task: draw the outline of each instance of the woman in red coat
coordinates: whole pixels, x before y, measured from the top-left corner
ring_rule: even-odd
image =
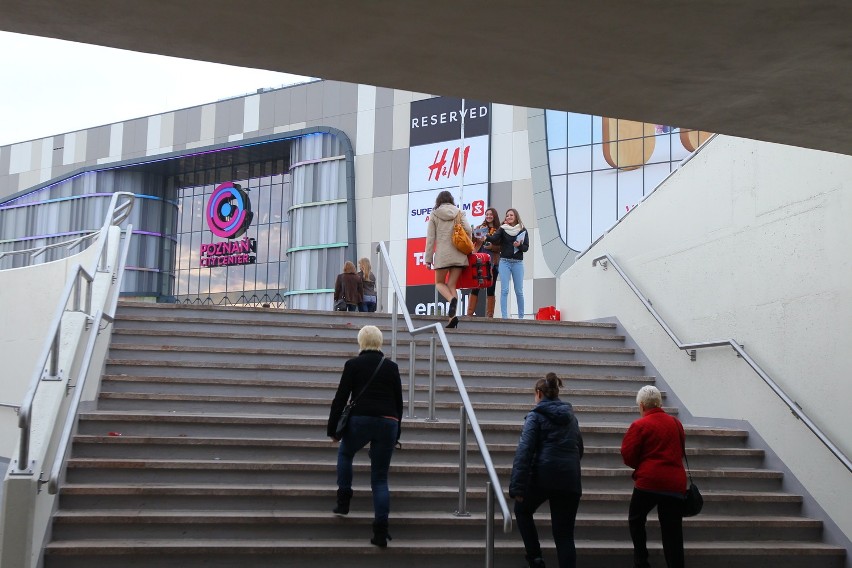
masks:
[[[621,451],[624,463],[633,469],[634,488],[630,504],[628,520],[634,549],[634,568],[649,568],[646,531],[645,527],[648,513],[656,506],[660,525],[664,554],[668,568],[684,568],[684,557],[682,523],[682,508],[686,487],[686,473],[682,463],[686,437],[680,420],[663,412],[660,390],[647,384],[639,390],[636,400],[642,417],[631,424],[622,442]]]

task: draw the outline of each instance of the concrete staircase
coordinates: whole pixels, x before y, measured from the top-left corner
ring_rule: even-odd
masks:
[[[390,355],[389,315],[129,304],[121,304],[96,410],[82,412],[45,555],[45,568],[111,567],[352,566],[404,565],[408,568],[480,565],[484,562],[485,471],[474,444],[469,444],[468,517],[453,516],[458,506],[459,398],[442,352],[439,356],[436,414],[440,422],[423,422],[427,414],[428,342],[418,338],[415,420],[403,420],[402,450],[395,453],[391,468],[391,545],[384,551],[369,544],[372,509],[366,451],[358,455],[352,513],[341,519],[329,513],[334,503],[336,446],[325,437],[325,423],[344,360],[357,354],[356,330],[369,322],[385,330],[386,354]],[[549,370],[558,373],[566,383],[562,398],[573,403],[584,435],[583,494],[575,533],[581,567],[629,566],[632,552],[625,518],[632,486],[629,469],[622,465],[618,448],[626,428],[637,416],[634,400],[639,386],[654,382],[611,323],[487,321],[465,319],[449,338],[505,489],[523,417],[533,404],[532,385]],[[842,567],[846,550],[821,542],[822,522],[800,516],[802,497],[781,492],[782,473],[763,468],[764,451],[749,447],[745,430],[687,425],[687,443],[693,475],[705,496],[705,512],[684,522],[687,560],[689,567]],[[517,531],[503,536],[498,525],[495,560],[498,567],[523,565],[523,548]],[[406,397],[409,364],[408,333],[400,333],[398,358]],[[538,522],[549,563],[556,565],[546,505]],[[663,566],[656,519],[649,520],[649,534],[655,566]]]

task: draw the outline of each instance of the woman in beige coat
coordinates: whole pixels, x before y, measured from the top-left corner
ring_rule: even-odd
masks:
[[[459,208],[455,206],[453,195],[448,191],[442,191],[438,195],[427,225],[427,239],[425,253],[426,264],[435,271],[435,283],[437,291],[450,303],[448,312],[449,322],[446,327],[451,328],[457,327],[459,319],[456,315],[457,303],[457,294],[456,283],[464,268],[468,266],[467,255],[459,251],[454,245],[452,239],[453,228],[457,217],[460,213]],[[471,229],[465,215],[461,213],[461,223],[470,237]]]

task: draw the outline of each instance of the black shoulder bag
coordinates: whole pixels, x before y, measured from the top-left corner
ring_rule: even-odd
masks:
[[[698,488],[694,483],[692,478],[685,447],[685,439],[682,445],[684,458],[686,461],[687,470],[689,478],[689,487],[686,493],[682,508],[682,517],[691,517],[699,514],[703,507],[703,498]]]
[[[363,394],[369,385],[376,376],[386,357],[382,357],[382,358],[372,375],[356,397],[350,399],[350,400],[344,408],[339,419],[336,427],[335,436],[338,438],[342,438],[346,430],[352,409]]]

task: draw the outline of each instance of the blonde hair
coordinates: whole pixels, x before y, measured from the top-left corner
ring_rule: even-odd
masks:
[[[658,408],[662,406],[662,399],[660,391],[655,387],[651,385],[644,386],[638,391],[636,399],[637,404],[641,404],[646,408]]]
[[[371,264],[368,258],[364,257],[359,260],[359,264],[362,272],[365,279],[369,279],[371,272]]]
[[[351,261],[346,261],[344,264],[343,268],[343,272],[346,273],[356,273],[356,269],[354,263]]]
[[[361,328],[358,334],[358,341],[360,350],[378,350],[381,348],[383,341],[383,335],[381,331],[378,327],[372,325],[368,325]]]

